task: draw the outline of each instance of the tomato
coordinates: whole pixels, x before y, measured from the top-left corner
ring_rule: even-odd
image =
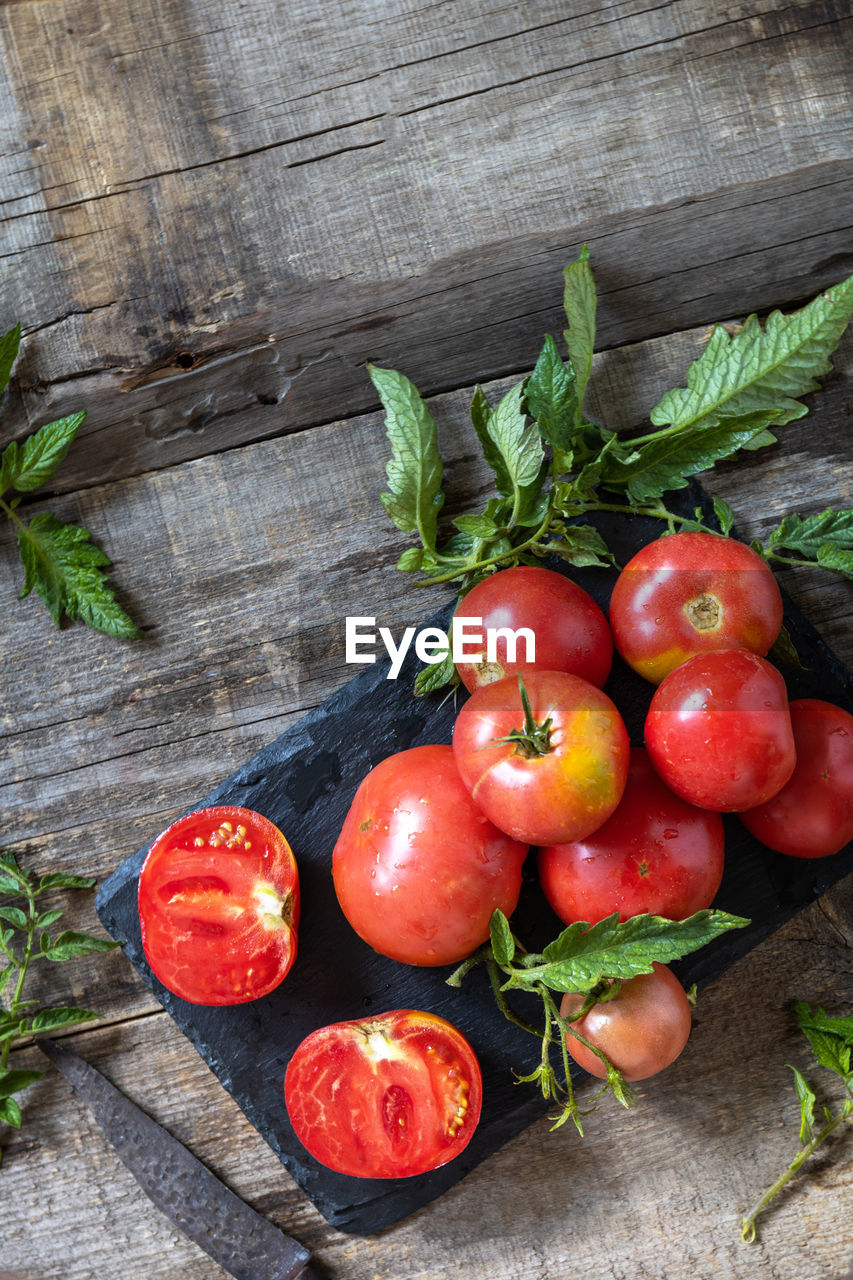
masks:
[[[629,1082],[644,1079],[656,1074],[672,1063],[685,1047],[691,1028],[691,1011],[688,999],[679,981],[666,965],[655,962],[652,974],[644,974],[622,981],[617,995],[608,1001],[595,1004],[584,1017],[573,1023],[575,1029],[601,1051]],[[595,1054],[572,1035],[567,1033],[566,1044],[569,1052],[576,1062],[592,1075],[605,1079],[607,1067]],[[564,1018],[576,1012],[584,1005],[584,995],[566,994],[561,1001],[560,1012]]]
[[[653,765],[668,786],[690,803],[720,811],[742,811],[763,803],[781,789],[794,770],[795,750],[785,684],[779,672],[766,660],[744,649],[729,649],[697,656],[669,673],[654,693],[645,724],[645,740]]]
[[[798,699],[789,703],[797,758],[793,774],[779,792],[763,804],[740,814],[740,819],[751,833],[770,848],[784,854],[804,858],[816,858],[836,853],[853,838],[853,715],[831,703],[816,699]]]
[[[496,828],[472,800],[459,775],[450,745],[419,746],[393,755],[376,766],[359,785],[335,847],[332,866],[335,890],[344,915],[360,937],[379,953],[407,964],[430,966],[459,962],[489,938],[490,917],[497,907],[509,916],[516,906],[521,886],[521,871],[527,848]]]
[[[561,573],[535,566],[522,566],[499,571],[477,585],[464,597],[457,610],[457,615],[482,619],[483,630],[528,628],[535,635],[535,659],[533,663],[522,660],[526,654],[524,641],[519,639],[516,659],[509,660],[506,636],[496,636],[496,661],[489,663],[483,651],[479,660],[457,662],[457,670],[464,685],[470,691],[484,684],[533,669],[565,671],[580,676],[600,688],[604,685],[612,666],[613,644],[609,626],[603,611],[586,591]]]
[[[478,1062],[467,1040],[452,1024],[434,1014],[409,1010],[395,1010],[366,1020],[335,1023],[311,1033],[296,1049],[287,1068],[284,1087],[286,1108],[297,1137],[317,1160],[340,1173],[362,1178],[389,1178],[414,1176],[444,1165],[464,1151],[476,1128],[481,1111],[482,1083]]]
[[[272,991],[285,977],[296,957],[299,914],[299,888],[296,861],[284,836],[268,819],[248,809],[223,805],[183,815],[156,838],[146,857],[139,877],[138,898],[142,941],[147,961],[157,978],[173,993],[190,1002],[206,1005],[226,1005],[251,1001]]]
[[[724,856],[724,828],[719,814],[695,807],[674,794],[657,776],[644,749],[632,748],[626,789],[615,812],[598,830],[583,840],[541,848],[538,864],[540,882],[551,907],[566,925],[576,921],[596,922],[618,911],[621,920],[645,912],[679,920],[710,906],[722,879]]]
[[[614,704],[603,692],[581,678],[567,673],[532,671],[524,679],[531,717],[526,716],[518,680],[513,677],[478,688],[459,712],[453,731],[453,748],[462,778],[474,799],[496,826],[518,839],[533,844],[561,843],[583,838],[602,824],[616,808],[625,787],[629,756],[628,733]],[[507,740],[512,734],[523,734],[516,740]]]
[[[780,590],[771,569],[758,553],[737,540],[702,531],[687,531],[664,536],[642,548],[626,565],[615,584],[608,613],[618,653],[637,673],[658,684],[669,672],[697,654],[723,648],[746,648],[764,657],[775,641],[781,629],[783,608]]]

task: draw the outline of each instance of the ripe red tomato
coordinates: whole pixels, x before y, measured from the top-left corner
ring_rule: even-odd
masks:
[[[694,657],[670,673],[654,693],[645,724],[645,740],[653,765],[666,784],[690,803],[722,812],[746,810],[764,802],[781,789],[794,770],[795,751],[785,683],[779,672],[764,659],[744,649],[728,649]]]
[[[338,1172],[363,1178],[391,1178],[417,1175],[442,1166],[460,1154],[472,1138],[480,1116],[482,1093],[481,1071],[470,1044],[452,1024],[433,1014],[409,1010],[395,1010],[366,1020],[335,1023],[313,1032],[298,1046],[288,1066],[284,1086],[287,1111],[297,1137],[317,1160]]]
[[[622,982],[617,995],[607,1002],[595,1004],[584,1017],[573,1023],[576,1030],[600,1050],[628,1081],[640,1080],[655,1075],[673,1062],[685,1047],[691,1028],[691,1008],[680,982],[668,967],[656,961],[653,974],[643,974]],[[578,1064],[591,1074],[600,1078],[606,1078],[607,1067],[592,1051],[568,1033],[566,1039],[568,1051]],[[568,994],[563,996],[559,1012],[564,1018],[576,1013],[585,1003],[582,995]]]
[[[496,640],[496,662],[488,663],[484,650],[480,660],[456,663],[463,685],[470,691],[482,685],[519,673],[525,675],[533,669],[565,671],[580,676],[598,687],[604,686],[612,665],[613,645],[608,622],[602,610],[586,591],[561,573],[535,566],[521,566],[499,571],[477,585],[464,597],[457,611],[460,616],[482,618],[483,629],[530,629],[535,635],[535,659],[532,664],[521,659],[526,652],[523,640],[518,643],[516,660],[509,661],[506,637],[498,636]]]
[[[779,588],[768,564],[750,547],[734,539],[696,530],[663,536],[640,550],[627,564],[616,582],[610,604],[609,616],[617,651],[636,672],[658,684],[669,672],[697,654],[723,648],[744,648],[763,656],[769,651],[781,630],[783,605]]]
[[[516,906],[521,886],[521,868],[528,849],[495,827],[473,801],[460,778],[450,746],[436,745],[412,748],[389,757],[371,771],[358,788],[333,853],[333,883],[342,910],[357,934],[379,953],[404,963],[431,966],[458,962],[488,939],[490,917],[497,907],[509,916]]]
[[[679,920],[710,906],[721,882],[724,860],[724,828],[719,814],[693,806],[674,794],[659,778],[643,748],[632,748],[626,789],[616,810],[598,830],[581,841],[544,847],[539,853],[538,869],[541,885],[550,905],[565,924],[583,920],[593,924],[617,911],[621,920],[645,912]]]
[[[299,913],[299,889],[296,861],[284,836],[268,819],[250,810],[230,805],[196,811],[178,819],[153,842],[139,876],[138,899],[142,941],[148,964],[165,987],[187,1001],[205,1005],[227,1005],[254,1000],[272,991],[284,979],[296,956]]]
[[[768,847],[784,854],[804,858],[816,858],[836,853],[853,838],[853,716],[841,708],[819,699],[798,699],[789,703],[797,758],[793,774],[780,791],[764,804],[739,815],[746,828]]]
[[[497,826],[517,839],[533,844],[561,843],[582,838],[600,826],[615,809],[624,791],[629,757],[629,738],[616,706],[603,692],[581,678],[567,673],[532,671],[524,680],[537,741],[507,740],[515,731],[525,730],[525,713],[518,681],[515,676],[477,689],[458,714],[453,731],[453,749],[460,773],[474,800]]]

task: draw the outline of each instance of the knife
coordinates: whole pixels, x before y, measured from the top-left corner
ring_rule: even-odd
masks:
[[[154,1204],[193,1241],[238,1280],[327,1280],[320,1272],[308,1265],[310,1252],[250,1207],[226,1186],[173,1136],[114,1087],[100,1072],[75,1053],[48,1039],[36,1042],[88,1107],[119,1157]]]

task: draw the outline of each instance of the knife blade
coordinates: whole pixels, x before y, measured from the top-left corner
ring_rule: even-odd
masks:
[[[254,1210],[228,1188],[180,1142],[116,1088],[99,1071],[74,1052],[49,1039],[36,1042],[90,1110],[119,1157],[154,1204],[192,1240],[237,1280],[326,1280],[320,1273],[309,1265],[310,1252]]]

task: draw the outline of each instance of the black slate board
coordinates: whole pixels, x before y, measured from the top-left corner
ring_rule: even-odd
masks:
[[[387,679],[388,662],[366,667],[348,684],[194,805],[236,804],[260,811],[284,831],[298,859],[303,906],[297,963],[285,982],[273,994],[250,1004],[219,1008],[191,1005],[172,995],[152,976],[142,953],[136,904],[137,876],[148,847],[128,857],[101,887],[95,904],[105,928],[124,943],[126,954],[159,999],[323,1215],[338,1228],[372,1234],[431,1201],[544,1112],[546,1105],[532,1086],[517,1086],[514,1073],[529,1073],[537,1063],[540,1044],[499,1015],[484,973],[475,970],[458,991],[446,986],[447,969],[417,969],[379,957],[353,933],[337,905],[330,874],[332,850],[356,787],[369,769],[390,754],[415,745],[449,742],[455,712],[451,701],[413,699],[411,687],[419,662],[410,654],[396,682]],[[458,1026],[475,1048],[485,1078],[482,1123],[466,1151],[447,1167],[413,1179],[375,1181],[349,1178],[326,1169],[306,1153],[291,1130],[283,1101],[282,1084],[288,1059],[303,1037],[323,1024],[408,1007],[437,1012]],[[853,846],[821,861],[785,858],[761,847],[735,817],[726,817],[726,871],[715,905],[751,919],[751,926],[728,934],[673,967],[685,983],[707,983],[853,868]],[[853,678],[791,602],[786,600],[785,624],[805,668],[782,667],[791,697],[821,697],[853,711]],[[562,928],[535,884],[535,858],[528,859],[521,900],[513,919],[514,930],[529,945],[540,947]],[[652,687],[616,659],[606,690],[621,709],[633,744],[640,744]],[[656,521],[603,514],[598,523],[620,564],[662,531]],[[571,573],[606,609],[615,574],[610,571],[588,569]],[[710,513],[708,496],[695,484],[679,498],[686,514],[700,504]],[[450,603],[432,622],[446,625],[453,609]]]

